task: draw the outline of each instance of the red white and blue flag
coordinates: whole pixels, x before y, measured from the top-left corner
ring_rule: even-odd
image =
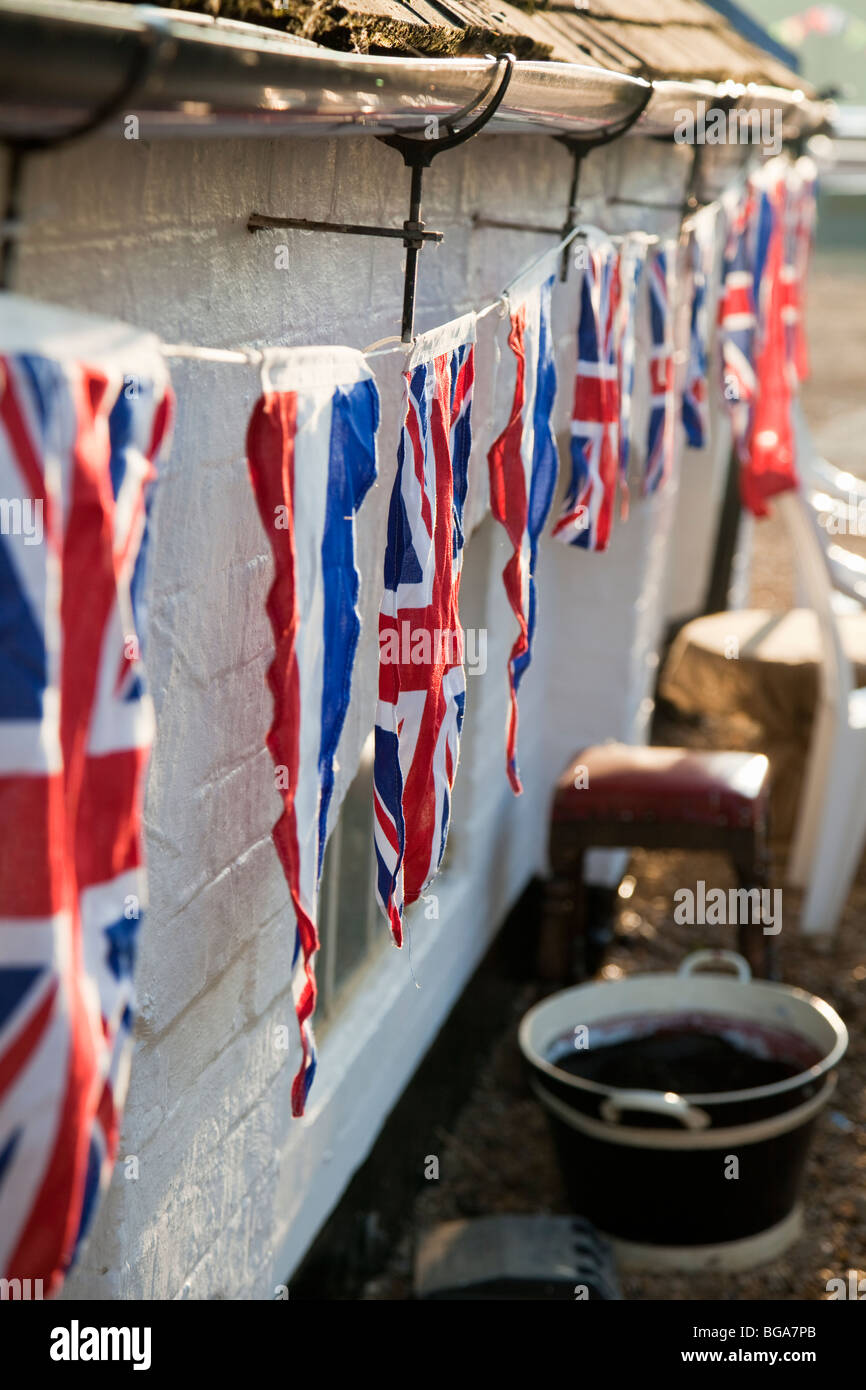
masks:
[[[702,214],[693,221],[688,246],[691,277],[691,303],[688,356],[682,399],[682,419],[687,442],[692,449],[705,448],[708,437],[708,312],[707,295],[714,243],[714,221]]]
[[[646,457],[644,465],[643,491],[645,495],[656,492],[672,473],[675,445],[675,377],[673,331],[673,274],[672,249],[660,247],[650,257],[648,276],[649,281],[650,353],[650,403]]]
[[[379,696],[376,716],[374,770],[374,830],[377,861],[377,896],[398,947],[403,943],[403,909],[417,900],[438,870],[446,844],[465,703],[465,677],[458,600],[464,541],[463,520],[471,439],[471,407],[474,379],[475,314],[469,314],[417,339],[405,373],[405,410],[389,516],[379,628]]]
[[[587,264],[583,274],[578,331],[578,351],[571,432],[571,477],[563,509],[553,528],[553,536],[564,543],[595,551],[607,549],[612,529],[619,471],[619,395],[615,329],[620,295],[619,254],[610,241],[595,240],[587,242]]]
[[[791,342],[791,283],[785,272],[790,266],[788,244],[788,165],[782,160],[770,164],[756,176],[756,194],[758,201],[759,265],[755,278],[760,287],[754,352],[757,387],[750,423],[750,436],[741,469],[741,493],[744,505],[757,516],[766,516],[768,499],[798,486],[792,417],[792,400],[798,383]]]
[[[787,356],[792,368],[792,388],[796,391],[798,384],[807,378],[809,371],[808,350],[803,319],[805,282],[810,258],[815,219],[816,170],[813,161],[804,155],[795,164],[784,169],[785,202],[785,249],[782,273],[782,292]]]
[[[797,304],[798,315],[795,333],[794,359],[798,380],[802,383],[809,375],[810,368],[804,318],[806,282],[810,265],[815,233],[817,206],[817,167],[809,156],[801,156],[796,162],[793,174],[795,187],[794,200],[796,209],[795,222],[793,264],[798,297]]]
[[[145,892],[141,822],[141,792],[154,726],[137,637],[146,551],[148,492],[168,432],[172,398],[157,342],[122,326],[4,295],[0,359],[0,839],[0,1278],[41,1281],[44,1294],[58,1290],[113,1169],[128,1076],[134,999],[132,975]]]
[[[750,231],[755,203],[748,188],[735,201],[728,204],[728,227],[723,263],[721,292],[718,311],[720,349],[724,396],[730,415],[734,445],[741,462],[745,459],[752,407],[756,391],[754,364],[754,338],[756,323],[755,292],[750,249]]]
[[[728,232],[723,262],[722,285],[718,314],[724,397],[729,410],[734,445],[741,464],[747,466],[752,435],[753,417],[758,387],[755,365],[762,283],[772,220],[771,208],[767,195],[750,182],[728,210]]]
[[[347,348],[325,347],[269,350],[263,371],[263,393],[253,411],[247,434],[247,458],[259,512],[273,552],[275,574],[266,605],[275,638],[275,655],[267,673],[275,710],[266,742],[274,761],[283,808],[272,835],[287,880],[296,926],[292,973],[293,998],[300,1030],[302,1060],[292,1086],[292,1114],[302,1116],[317,1064],[312,1022],[316,999],[314,959],[318,947],[317,900],[334,789],[336,752],[349,703],[354,660],[360,629],[357,607],[360,579],[355,563],[355,516],[375,477],[379,399],[373,377],[362,354]]]
[[[620,253],[620,271],[621,293],[616,345],[619,383],[619,458],[621,501],[621,520],[628,517],[629,499],[628,477],[631,451],[631,419],[635,372],[636,327],[638,294],[646,262],[647,242],[644,237],[630,236],[625,240]]]
[[[506,531],[513,550],[502,574],[506,593],[519,625],[519,634],[512,648],[508,662],[510,705],[506,738],[506,767],[511,786],[518,795],[522,790],[517,764],[518,688],[529,663],[536,620],[537,595],[534,575],[539,538],[552,504],[558,469],[556,447],[551,420],[556,390],[556,377],[551,329],[551,296],[555,276],[546,274],[542,266],[542,279],[511,295],[509,344],[516,362],[515,388],[509,421],[488,452],[491,510]]]

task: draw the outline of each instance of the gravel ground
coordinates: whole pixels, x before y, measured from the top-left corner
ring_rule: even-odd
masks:
[[[862,865],[831,955],[797,934],[797,899],[793,890],[784,890],[784,929],[779,939],[783,979],[819,994],[836,1007],[849,1027],[851,1042],[831,1107],[818,1120],[805,1185],[805,1235],[784,1257],[767,1266],[740,1275],[645,1275],[622,1278],[623,1295],[630,1299],[753,1299],[818,1300],[827,1297],[826,1282],[853,1268],[866,1276],[866,865]],[[408,1217],[406,1231],[385,1275],[369,1284],[363,1296],[377,1301],[411,1298],[412,1252],[420,1234],[441,1221],[501,1212],[565,1212],[569,1211],[543,1113],[526,1089],[517,1047],[517,1025],[524,1011],[546,991],[531,981],[515,997],[513,1024],[492,1051],[471,1098],[451,1128],[440,1132],[440,1181],[426,1185]],[[865,474],[861,431],[853,430],[862,408],[863,363],[866,359],[866,328],[854,309],[862,300],[862,261],[816,261],[810,300],[813,373],[804,401],[819,443],[838,464]],[[617,940],[603,972],[607,977],[674,968],[691,949],[732,944],[725,928],[676,926],[671,917],[674,888],[702,878],[720,888],[734,884],[725,860],[715,856],[636,852],[629,867],[635,891],[620,907]],[[793,575],[786,533],[772,518],[758,527],[751,596],[754,605],[781,610],[792,603]],[[718,746],[718,730],[658,721],[656,741]],[[829,445],[842,435],[844,455]],[[852,349],[840,357],[841,340]]]

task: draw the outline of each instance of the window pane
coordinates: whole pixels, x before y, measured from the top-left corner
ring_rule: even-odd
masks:
[[[373,765],[374,747],[372,732],[363,748],[358,772],[347,793],[340,814],[339,861],[333,881],[328,886],[338,894],[334,916],[336,943],[334,983],[337,990],[363,962],[367,949],[367,929],[374,860],[373,837]]]

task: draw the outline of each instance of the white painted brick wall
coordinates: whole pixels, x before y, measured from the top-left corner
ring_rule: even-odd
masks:
[[[309,1115],[301,1124],[290,1119],[289,1089],[296,1059],[273,1046],[276,1028],[294,1023],[288,984],[292,929],[284,884],[268,835],[279,808],[263,738],[272,713],[264,678],[271,642],[263,605],[272,570],[244,464],[244,432],[259,387],[254,370],[179,361],[172,366],[179,407],[173,451],[160,482],[154,518],[153,587],[147,657],[159,724],[146,808],[151,902],[140,941],[138,1041],[117,1172],[67,1296],[90,1298],[266,1298],[287,1277],[340,1193],[517,893],[545,860],[547,798],[559,765],[585,740],[642,735],[658,630],[665,616],[666,538],[687,524],[691,545],[704,546],[715,521],[699,486],[690,488],[690,514],[675,518],[676,490],[634,509],[606,556],[589,556],[544,542],[540,566],[540,618],[534,662],[521,696],[521,759],[527,793],[515,801],[504,778],[505,661],[516,630],[500,584],[507,553],[503,535],[489,519],[469,540],[464,576],[463,621],[490,627],[487,675],[469,680],[464,750],[456,788],[451,864],[439,883],[440,919],[413,928],[413,961],[422,989],[412,986],[405,956],[388,948],[383,921],[381,956],[326,1034]],[[26,205],[40,219],[22,244],[17,290],[125,319],[177,341],[211,344],[345,342],[359,347],[397,330],[402,289],[400,244],[302,234],[247,234],[250,210],[362,221],[402,221],[408,178],[397,155],[373,140],[129,142],[106,138],[32,161]],[[562,221],[570,167],[568,154],[550,138],[486,138],[436,161],[426,180],[425,213],[447,242],[422,254],[417,326],[422,330],[490,298],[546,242],[532,235],[471,230],[471,213]],[[394,472],[400,390],[398,358],[376,364],[383,400],[379,482],[365,503],[359,525],[363,621],[355,691],[340,751],[340,791],[350,781],[375,705],[376,628],[387,503]],[[584,165],[584,189],[612,191],[624,171],[638,191],[657,191],[665,173],[659,148],[633,148],[627,157],[604,151]],[[499,322],[489,317],[480,330],[473,519],[479,520],[491,395],[492,335]],[[557,303],[560,381],[558,429],[567,431],[576,285],[574,275]],[[394,1155],[395,1163],[419,1164],[434,1141],[435,1117],[416,1154]],[[504,336],[497,419],[511,388]],[[274,245],[290,245],[290,271],[274,270]],[[125,1179],[123,1158],[138,1157],[139,1178]]]

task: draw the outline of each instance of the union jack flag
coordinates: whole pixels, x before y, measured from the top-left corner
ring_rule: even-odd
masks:
[[[781,286],[786,343],[786,356],[790,364],[793,389],[809,375],[808,349],[803,318],[803,295],[811,248],[815,217],[816,169],[810,158],[804,156],[792,167],[785,168],[783,181],[785,194],[784,220],[785,224],[784,258]]]
[[[660,248],[651,256],[649,268],[649,298],[651,341],[650,366],[650,407],[643,489],[646,496],[663,485],[672,471],[675,445],[675,378],[672,337],[672,269],[668,250]]]
[[[816,217],[817,181],[817,167],[809,156],[801,156],[796,162],[794,170],[796,214],[795,218],[793,264],[798,293],[798,314],[793,355],[798,379],[802,383],[809,375],[810,367],[804,319],[804,307],[805,289],[814,241]]]
[[[377,861],[377,896],[398,946],[403,945],[403,909],[417,900],[438,870],[446,844],[465,703],[462,630],[457,607],[464,545],[463,518],[471,437],[471,407],[474,376],[475,317],[472,313],[416,340],[405,379],[405,411],[389,514],[382,603],[379,624],[380,658],[374,761],[374,829]]]
[[[746,460],[741,467],[741,493],[744,503],[757,517],[766,515],[768,498],[798,487],[791,408],[797,376],[790,355],[789,323],[785,316],[790,307],[790,282],[785,279],[787,190],[783,172],[773,183],[769,183],[761,192],[762,222],[768,229],[761,270],[761,289],[758,330],[756,334],[756,368],[757,388]]]
[[[272,349],[265,358],[262,395],[254,409],[246,435],[248,464],[259,512],[273,552],[275,577],[266,603],[276,645],[268,676],[275,709],[266,742],[276,766],[276,782],[284,807],[273,829],[273,840],[286,878],[296,922],[292,972],[293,997],[300,1031],[302,1059],[292,1087],[292,1114],[302,1116],[317,1065],[312,1023],[316,1000],[317,900],[334,786],[336,753],[350,698],[353,665],[360,628],[357,606],[360,582],[354,559],[355,516],[375,476],[379,401],[373,377],[362,355],[349,348]]]
[[[767,195],[751,182],[728,210],[729,222],[723,265],[722,288],[719,304],[719,328],[724,394],[730,413],[734,445],[742,466],[748,462],[757,385],[755,369],[756,335],[758,331],[761,287],[772,218]]]
[[[588,246],[587,264],[583,274],[578,335],[578,352],[571,433],[571,478],[563,509],[553,529],[553,537],[565,543],[596,551],[606,550],[611,534],[619,469],[619,398],[615,330],[620,294],[619,254],[609,241]]]
[[[620,254],[621,297],[617,338],[617,356],[619,383],[619,457],[621,500],[621,520],[628,517],[629,499],[628,477],[631,447],[631,418],[635,371],[635,348],[638,293],[646,261],[647,243],[644,238],[632,236],[626,239]]]
[[[522,791],[516,756],[519,684],[530,662],[536,618],[536,588],[534,576],[540,534],[550,510],[557,477],[557,451],[551,423],[556,387],[556,377],[551,330],[551,298],[554,276],[530,288],[511,313],[508,343],[516,360],[515,388],[509,422],[488,452],[492,514],[506,530],[514,552],[502,572],[506,592],[521,629],[508,658],[510,705],[506,742],[506,763],[509,780],[516,795]]]
[[[692,227],[689,243],[692,299],[690,319],[689,352],[682,399],[682,420],[688,444],[693,448],[706,447],[708,433],[707,350],[707,291],[713,245],[713,224],[705,215],[696,220]]]
[[[44,1293],[59,1289],[113,1169],[128,1075],[134,998],[132,976],[145,893],[140,799],[154,725],[135,625],[141,617],[149,490],[168,431],[172,397],[157,344],[118,325],[60,312],[4,295],[5,355],[0,356],[0,733],[0,1115],[0,1276],[43,1281]]]
[[[756,315],[754,280],[751,266],[748,234],[755,203],[748,189],[728,210],[728,227],[722,273],[722,286],[718,309],[720,346],[724,396],[729,408],[734,444],[741,462],[745,459],[751,413],[756,390],[753,356]]]

